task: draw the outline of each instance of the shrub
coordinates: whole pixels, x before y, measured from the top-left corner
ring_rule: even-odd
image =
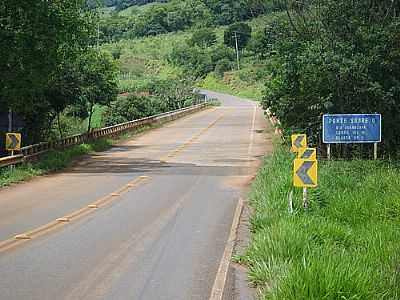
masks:
[[[236,38],[237,36],[238,48],[241,49],[245,48],[251,37],[252,29],[248,24],[244,23],[235,23],[227,28],[224,33],[224,44],[232,48],[236,48]]]
[[[189,45],[193,46],[197,46],[202,48],[206,48],[211,46],[215,44],[217,40],[217,37],[214,31],[207,28],[203,28],[196,30],[189,41]]]
[[[230,71],[231,71],[233,67],[233,63],[229,60],[225,59],[222,59],[222,60],[218,62],[215,68],[215,73],[218,77],[222,78],[225,72]]]

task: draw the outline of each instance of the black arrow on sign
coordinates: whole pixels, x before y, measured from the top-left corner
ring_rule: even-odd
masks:
[[[298,135],[295,141],[294,144],[297,148],[302,148],[302,142],[304,138],[304,136],[300,135],[299,137]]]
[[[9,146],[10,149],[15,149],[19,143],[19,141],[15,135],[9,135],[10,141],[11,139],[11,144]]]
[[[298,177],[302,180],[303,184],[309,185],[313,185],[314,183],[312,179],[308,174],[308,172],[313,166],[315,162],[311,161],[304,161],[302,165],[297,171],[296,173]]]
[[[310,149],[306,149],[308,150],[304,150],[306,151],[303,153],[301,158],[304,159],[308,159],[313,155],[314,151],[315,150]]]

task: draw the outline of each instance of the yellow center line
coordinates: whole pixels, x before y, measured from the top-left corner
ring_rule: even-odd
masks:
[[[31,240],[47,234],[82,218],[96,211],[101,208],[105,207],[121,197],[123,194],[144,184],[152,178],[148,176],[139,176],[121,188],[99,199],[88,205],[73,212],[68,215],[58,218],[55,220],[26,232],[18,234],[13,237],[0,242],[0,253],[4,252]]]
[[[152,178],[148,176],[140,176],[132,181],[113,192],[105,196],[100,198],[93,202],[65,216],[57,218],[55,220],[26,232],[18,234],[11,238],[1,241],[0,242],[0,253],[7,251],[29,241],[54,231],[97,211],[113,202],[125,193],[142,185]],[[162,158],[161,161],[164,161],[170,158],[176,157],[180,153],[196,141],[219,121],[223,118],[223,114],[192,137],[186,142],[175,149]],[[216,110],[214,109],[210,111]]]
[[[160,159],[160,160],[165,162],[166,161],[170,158],[174,158],[175,157],[195,142],[204,134],[210,129],[219,121],[223,118],[224,115],[222,114],[215,120],[206,127],[204,128],[199,132],[193,136],[187,141],[183,144],[179,146],[175,149],[173,150],[165,156]]]

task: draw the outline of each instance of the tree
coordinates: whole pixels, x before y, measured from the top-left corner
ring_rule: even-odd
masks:
[[[227,59],[223,59],[219,61],[217,63],[214,71],[217,76],[221,78],[223,78],[225,72],[231,71],[233,69],[233,65],[232,61],[231,61]]]
[[[400,45],[399,41],[400,23],[400,3],[390,0],[376,1],[359,0],[350,2],[345,0],[319,0],[313,2],[314,6],[308,6],[312,1],[287,1],[287,22],[281,22],[273,31],[280,34],[273,46],[276,53],[272,60],[272,78],[267,82],[263,105],[271,109],[280,120],[287,134],[294,130],[307,132],[312,143],[321,145],[321,115],[325,113],[382,113],[383,121],[384,149],[393,155],[400,144],[400,137],[397,133],[400,129],[399,123],[400,107]]]
[[[239,49],[240,50],[244,48],[245,48],[251,37],[252,29],[250,26],[245,23],[235,23],[227,28],[224,33],[224,44],[232,48],[236,48],[236,42]]]
[[[169,57],[169,61],[174,64],[180,66],[184,68],[185,73],[195,78],[200,78],[205,76],[214,69],[209,53],[203,49],[196,47],[192,47],[182,44],[184,45],[177,45],[173,48],[172,52]]]
[[[202,48],[207,48],[215,44],[217,40],[217,37],[214,31],[207,28],[202,28],[197,30],[192,34],[192,35],[191,39],[189,41],[190,45],[195,46],[193,45],[198,46]]]
[[[54,1],[40,0],[33,1],[25,0],[2,0],[0,4],[0,99],[7,104],[7,109],[12,108],[26,123],[24,139],[27,143],[40,140],[54,117],[54,112],[60,104],[48,97],[50,88],[49,83],[59,80],[62,76],[64,66],[73,65],[82,54],[87,50],[94,32],[94,22],[95,18],[94,11],[87,10],[84,0],[71,1],[67,0]]]
[[[106,105],[110,104],[116,98],[118,91],[116,78],[117,72],[116,66],[111,55],[106,52],[101,52],[92,50],[83,56],[81,61],[80,70],[82,74],[83,83],[82,92],[82,97],[87,104],[89,118],[88,127],[89,132],[91,129],[91,124],[94,106],[97,104]]]

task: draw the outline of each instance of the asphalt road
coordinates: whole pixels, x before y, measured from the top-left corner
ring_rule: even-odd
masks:
[[[97,154],[76,164],[73,168],[0,191],[0,242],[0,300],[104,299],[121,300],[169,300],[208,299],[231,228],[233,216],[238,202],[264,154],[271,148],[266,121],[261,110],[253,102],[209,92],[209,97],[220,98],[222,105],[189,116],[149,132],[105,152]],[[15,240],[17,234],[22,240]]]

